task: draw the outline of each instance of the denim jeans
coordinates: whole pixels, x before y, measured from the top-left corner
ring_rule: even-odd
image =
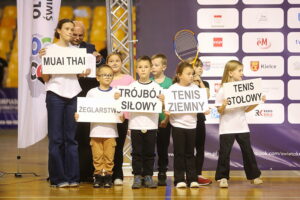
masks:
[[[79,182],[79,168],[78,149],[78,145],[75,139],[76,123],[74,117],[74,113],[76,112],[77,100],[77,96],[70,99],[62,97],[48,90],[46,98],[46,103],[48,114],[48,126],[49,148],[48,168],[49,172],[50,184],[55,185],[66,182],[71,183],[75,182]]]

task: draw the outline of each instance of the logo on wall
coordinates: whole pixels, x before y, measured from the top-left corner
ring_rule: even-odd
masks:
[[[262,109],[260,110],[255,110],[255,116],[266,117],[272,117],[273,115],[273,110],[269,110],[265,109],[267,110]]]
[[[218,92],[221,86],[221,83],[214,83],[214,89],[215,93],[219,93]]]
[[[259,61],[250,61],[250,69],[255,72],[259,70]]]
[[[223,15],[219,14],[215,14],[217,15],[213,15],[212,26],[213,27],[224,27],[223,19]]]
[[[203,68],[205,71],[209,71],[211,67],[211,61],[204,61],[203,64]]]
[[[257,38],[257,43],[256,43],[258,47],[260,47],[262,49],[267,49],[271,47],[271,42],[267,39],[269,38]]]
[[[219,37],[214,37],[213,40],[213,47],[223,47],[223,38]]]
[[[258,22],[267,22],[268,20],[268,19],[267,15],[263,14],[260,14],[258,17]]]

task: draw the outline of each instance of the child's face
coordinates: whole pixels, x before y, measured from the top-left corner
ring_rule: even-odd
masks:
[[[110,56],[107,62],[107,63],[112,69],[114,73],[120,72],[121,71],[122,63],[122,62],[119,56],[117,55],[114,55]]]
[[[179,81],[180,84],[183,85],[187,86],[191,84],[192,82],[193,84],[194,78],[194,70],[192,68],[188,67],[187,67],[183,70],[182,74],[180,74],[178,75]]]
[[[239,66],[234,70],[229,72],[229,75],[232,81],[241,81],[243,77],[243,66]]]
[[[201,63],[197,64],[198,65],[195,64],[193,68],[194,68],[195,74],[195,76],[200,76],[201,78],[203,71],[203,67]]]
[[[57,29],[58,34],[59,32],[60,38],[61,39],[67,41],[71,41],[73,37],[74,28],[74,24],[70,22],[66,22],[68,23],[64,23],[61,28],[62,29]]]
[[[142,60],[138,62],[137,65],[136,71],[139,76],[140,79],[149,79],[151,70],[151,63],[147,60]]]
[[[151,60],[152,64],[151,71],[154,76],[158,76],[164,73],[165,69],[166,69],[166,65],[163,65],[162,63],[162,59],[160,58],[156,58]]]
[[[100,85],[107,86],[109,86],[111,83],[113,79],[113,73],[112,69],[108,68],[103,68],[103,70],[102,68],[98,74],[97,72],[97,78],[96,76],[98,83],[99,81]]]

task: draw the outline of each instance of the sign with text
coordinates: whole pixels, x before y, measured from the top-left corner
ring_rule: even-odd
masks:
[[[45,56],[42,57],[42,70],[43,74],[80,74],[85,71],[89,59],[86,52],[86,49],[82,48],[47,48],[47,52]]]
[[[120,119],[121,113],[116,110],[116,101],[112,98],[113,99],[93,98],[78,97],[77,106],[77,112],[79,115],[78,122],[90,122],[111,123],[123,123]]]
[[[117,108],[118,111],[134,112],[155,113],[161,113],[162,111],[162,103],[159,99],[158,97],[162,90],[159,86],[157,88],[153,88],[149,89],[149,87],[145,86],[134,87],[130,86],[122,86],[124,87],[119,87],[117,88],[122,96],[118,99]]]
[[[262,93],[262,86],[261,82],[262,82],[261,78],[257,78],[259,79],[252,79],[241,81],[239,81],[224,83],[224,95],[227,100],[228,100],[228,104],[225,108],[232,108],[246,106],[257,104],[261,103]]]
[[[208,110],[208,107],[207,92],[205,88],[201,88],[196,87],[192,88],[181,90],[177,88],[171,88],[165,91],[165,110],[170,112],[171,113],[202,113]]]

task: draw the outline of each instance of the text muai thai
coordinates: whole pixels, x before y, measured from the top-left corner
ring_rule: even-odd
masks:
[[[75,65],[85,65],[86,63],[86,58],[84,57],[43,57],[44,65],[51,65],[55,66],[60,65],[70,65],[68,66]]]

